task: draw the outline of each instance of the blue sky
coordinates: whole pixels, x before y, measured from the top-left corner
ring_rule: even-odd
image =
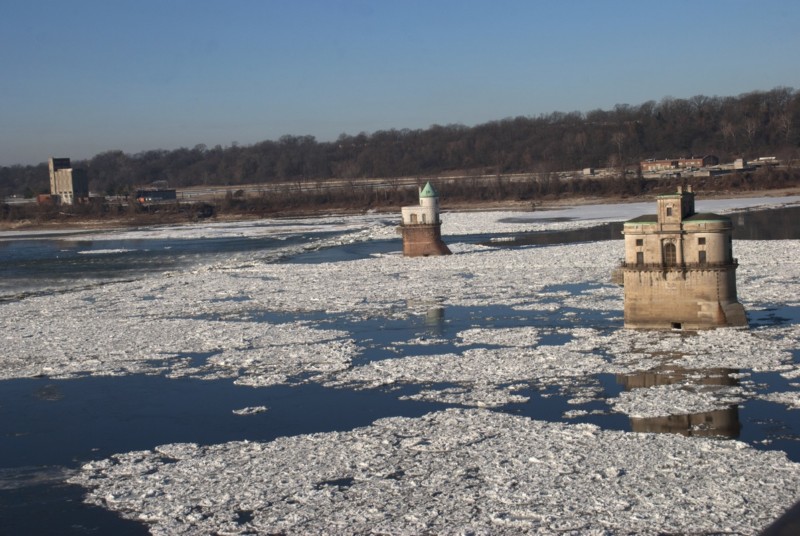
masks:
[[[344,134],[457,123],[469,126],[506,117],[611,108],[616,104],[637,104],[666,97],[687,98],[698,94],[728,96],[783,86],[800,88],[800,3],[795,0],[756,1],[734,0],[537,0],[225,0],[102,0],[0,0],[0,165],[34,164],[56,155],[82,159],[110,149],[133,154],[147,149],[246,144],[287,135],[312,135],[323,142]]]

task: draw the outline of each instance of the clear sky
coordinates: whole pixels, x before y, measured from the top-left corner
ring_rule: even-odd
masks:
[[[781,86],[800,88],[800,0],[237,0],[0,0],[0,165],[35,164],[55,155],[83,159],[111,149],[134,153],[150,149],[240,144],[246,145],[287,134],[312,135],[323,142],[339,135],[455,123],[469,126],[506,117],[612,108],[616,104],[637,104],[666,97],[729,96]]]

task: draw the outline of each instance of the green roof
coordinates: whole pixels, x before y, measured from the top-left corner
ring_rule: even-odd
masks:
[[[433,187],[430,182],[427,182],[424,188],[420,192],[420,198],[427,198],[438,197],[437,193]]]
[[[730,221],[730,218],[728,216],[724,216],[712,213],[697,213],[684,219],[684,221],[692,222],[711,221]]]
[[[715,222],[720,222],[730,221],[729,217],[711,213],[697,213],[683,219],[682,221],[688,223]],[[642,215],[624,222],[625,225],[632,224],[656,224],[658,220],[657,214],[648,214],[646,215]]]
[[[653,224],[657,223],[657,215],[653,214],[648,214],[646,215],[642,215],[632,219],[625,222],[625,224]]]

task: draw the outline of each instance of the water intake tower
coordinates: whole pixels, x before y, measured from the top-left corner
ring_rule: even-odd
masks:
[[[657,196],[657,214],[640,216],[624,223],[625,258],[621,267],[624,289],[624,325],[628,328],[681,329],[697,330],[725,326],[748,326],[743,306],[737,301],[736,280],[737,259],[732,255],[732,223],[731,218],[711,213],[695,213],[694,193],[688,185],[685,191],[680,186],[675,194]]]
[[[439,216],[439,206],[438,195],[429,181],[419,192],[419,205],[402,207],[402,224],[400,229],[403,239],[403,254],[410,257],[419,256],[448,255],[452,253],[441,238],[441,222]]]

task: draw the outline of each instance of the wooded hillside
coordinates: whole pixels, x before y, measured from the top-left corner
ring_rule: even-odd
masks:
[[[385,130],[355,135],[343,134],[334,142],[319,142],[312,136],[284,136],[276,141],[264,141],[249,146],[207,147],[201,144],[191,149],[152,150],[130,155],[120,151],[103,152],[86,161],[73,161],[73,166],[88,169],[91,191],[107,195],[128,193],[134,186],[164,180],[173,188],[195,185],[231,185],[292,180],[346,179],[367,177],[434,176],[444,173],[475,173],[482,174],[576,170],[588,167],[618,167],[634,165],[642,159],[714,154],[723,161],[769,155],[785,159],[800,157],[800,92],[784,87],[766,91],[756,91],[735,97],[697,96],[686,99],[666,98],[637,105],[617,105],[612,109],[509,118],[469,127],[462,125],[436,125],[420,130]],[[32,194],[49,191],[47,164],[0,167],[0,196]]]

